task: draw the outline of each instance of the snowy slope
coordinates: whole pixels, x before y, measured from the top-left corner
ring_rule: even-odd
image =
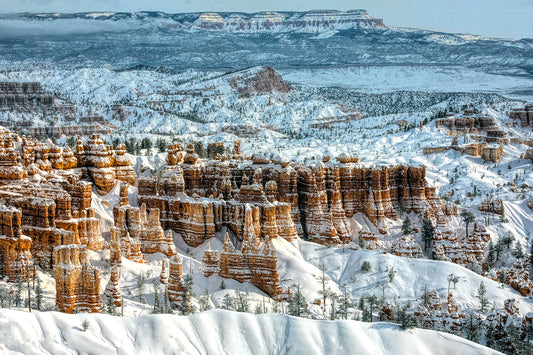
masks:
[[[317,321],[280,315],[257,315],[216,310],[188,316],[154,315],[131,318],[102,315],[68,315],[55,312],[29,313],[2,309],[0,313],[0,353],[47,354],[68,354],[72,353],[93,354],[175,353],[198,354],[318,354],[352,353],[365,354],[497,354],[497,352],[450,334],[426,330],[401,331],[398,326],[386,323],[362,323],[354,321]],[[90,323],[89,329],[84,332],[80,326],[86,318]]]

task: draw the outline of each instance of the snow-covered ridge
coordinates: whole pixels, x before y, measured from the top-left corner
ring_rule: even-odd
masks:
[[[312,32],[318,32],[328,30],[335,30],[359,27],[384,27],[382,19],[375,19],[364,9],[344,11],[328,10],[317,10],[305,12],[285,12],[229,13],[225,12],[185,13],[172,14],[161,12],[154,12],[146,11],[130,13],[124,12],[54,13],[28,13],[0,15],[0,20],[10,22],[14,24],[39,22],[58,23],[80,23],[83,27],[99,25],[106,23],[115,23],[114,28],[129,27],[150,27],[177,28],[185,30],[223,30],[231,32]]]
[[[70,315],[54,312],[30,313],[1,309],[0,314],[0,353],[18,352],[28,354],[84,353],[103,354],[171,353],[204,354],[334,354],[343,353],[374,354],[497,354],[497,352],[454,335],[427,330],[401,331],[398,326],[388,323],[364,323],[353,321],[321,321],[271,314],[258,315],[217,310],[204,312],[187,317],[171,315],[154,315],[131,318],[94,314],[84,314]],[[86,318],[90,328],[83,332],[82,323]]]

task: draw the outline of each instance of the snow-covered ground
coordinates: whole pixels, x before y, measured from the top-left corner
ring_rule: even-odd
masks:
[[[402,331],[398,326],[387,323],[364,323],[353,321],[322,321],[272,314],[258,315],[220,310],[214,310],[190,316],[156,315],[133,317],[116,317],[105,315],[68,315],[55,312],[35,313],[31,314],[12,310],[0,310],[0,353],[43,354],[158,354],[335,354],[345,353],[372,354],[494,354],[499,353],[451,334],[419,329]],[[85,332],[81,324],[88,320],[88,328]]]

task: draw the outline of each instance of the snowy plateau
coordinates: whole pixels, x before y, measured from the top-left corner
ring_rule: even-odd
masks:
[[[0,354],[418,354],[531,354],[533,343],[532,253],[533,217],[533,104],[533,39],[512,40],[393,27],[363,11],[321,11],[303,12],[165,14],[161,12],[0,14],[0,178],[0,291]],[[72,265],[45,265],[30,221],[37,220],[46,203],[36,202],[37,208],[19,201],[40,197],[53,201],[55,212],[61,209],[58,196],[68,191],[69,218],[85,221],[75,206],[81,194],[68,189],[90,182],[86,219],[96,219],[102,247],[81,246],[96,280],[101,314],[63,310],[56,269],[63,267],[68,274]],[[372,172],[397,166],[424,167],[424,197],[412,195],[409,207],[394,193],[401,178],[363,182],[365,193],[373,196],[364,209],[349,212],[342,168]],[[222,275],[222,250],[245,248],[247,231],[257,238],[257,252],[274,257],[280,292],[273,295],[260,281]],[[295,238],[264,238],[266,206],[288,204],[290,200],[266,200],[273,183],[266,171],[282,195],[281,172],[292,171],[295,199],[287,218],[293,222]],[[312,193],[322,191],[324,218],[337,229],[334,203],[337,192],[348,237],[326,242],[310,233]],[[8,259],[20,251],[13,265],[33,265],[33,279],[8,276]],[[152,229],[176,250],[147,252],[151,246],[142,245]],[[23,238],[35,239],[24,254],[19,245],[10,249],[17,211]],[[43,91],[26,101],[22,89],[9,89],[7,83],[40,83]],[[157,185],[157,208],[152,208],[146,185],[151,181],[166,181]],[[179,258],[179,301],[170,297],[176,262]],[[207,275],[206,254],[218,250],[217,271]],[[209,175],[212,167],[224,166],[231,180]],[[115,280],[121,304],[115,307],[108,289]],[[56,230],[71,232],[63,216],[55,215]],[[52,244],[50,235],[49,260],[58,257],[62,243]],[[156,223],[142,206],[144,201],[161,216]],[[136,236],[132,214],[137,218],[145,237]],[[121,233],[117,267],[113,237]],[[198,225],[206,226],[200,239],[190,239]],[[128,207],[121,226],[117,205]],[[390,204],[394,212],[380,212],[379,203]],[[325,171],[320,181],[319,173],[308,180],[307,171]],[[138,244],[138,253],[125,254],[125,241],[131,250]],[[43,105],[46,95],[53,96],[53,105]],[[266,202],[248,201],[245,192]],[[123,171],[134,181],[125,187]],[[414,177],[403,190],[415,190]],[[171,190],[183,182],[185,193]],[[39,280],[39,308],[34,278]],[[487,238],[471,245],[471,237]],[[213,192],[205,191],[213,179]],[[475,253],[475,261],[462,256]],[[68,166],[67,157],[78,159]],[[418,202],[426,207],[416,212]]]

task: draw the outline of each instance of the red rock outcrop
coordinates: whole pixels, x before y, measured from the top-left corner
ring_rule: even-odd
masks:
[[[503,215],[504,213],[504,207],[501,198],[495,198],[492,196],[487,196],[480,204],[478,208],[480,211],[485,212],[489,212],[494,213],[499,215]]]
[[[247,207],[247,224],[245,236],[240,251],[236,250],[227,233],[226,232],[224,245],[219,258],[216,252],[213,252],[210,247],[206,251],[202,260],[202,269],[205,276],[209,276],[217,272],[221,277],[234,279],[240,282],[250,282],[266,293],[275,298],[279,298],[282,293],[277,270],[277,256],[275,252],[271,247],[269,238],[267,238],[263,244],[253,232],[251,207]]]
[[[56,286],[56,304],[59,310],[66,313],[85,312],[99,312],[101,308],[99,291],[100,285],[100,273],[97,269],[90,265],[87,255],[87,247],[83,245],[70,244],[58,246],[54,250],[54,265],[53,269]]]
[[[170,258],[169,267],[169,271],[168,290],[167,292],[169,300],[176,305],[181,305],[183,302],[183,296],[185,291],[184,282],[182,274],[182,263],[180,257],[175,255]],[[190,306],[192,309],[192,304]]]
[[[24,277],[26,273],[32,265],[32,261],[30,249],[32,242],[30,238],[22,234],[21,226],[22,210],[12,207],[0,206],[0,266],[2,267],[0,270],[2,276],[7,276],[9,282],[15,282],[18,277]]]
[[[107,284],[106,288],[104,292],[105,296],[109,299],[111,299],[115,307],[120,307],[122,304],[122,297],[119,285],[120,272],[120,268],[117,266],[112,266],[111,269],[110,279]]]
[[[529,268],[528,264],[526,260],[516,260],[510,268],[493,269],[488,273],[485,276],[490,278],[496,281],[499,281],[501,277],[501,273],[504,273],[504,283],[511,286],[519,292],[524,296],[530,295],[533,290],[533,284],[529,277]]]
[[[521,127],[533,127],[533,104],[528,104],[523,108],[518,108],[514,109],[510,112],[509,117],[512,119],[519,120],[521,125]]]

